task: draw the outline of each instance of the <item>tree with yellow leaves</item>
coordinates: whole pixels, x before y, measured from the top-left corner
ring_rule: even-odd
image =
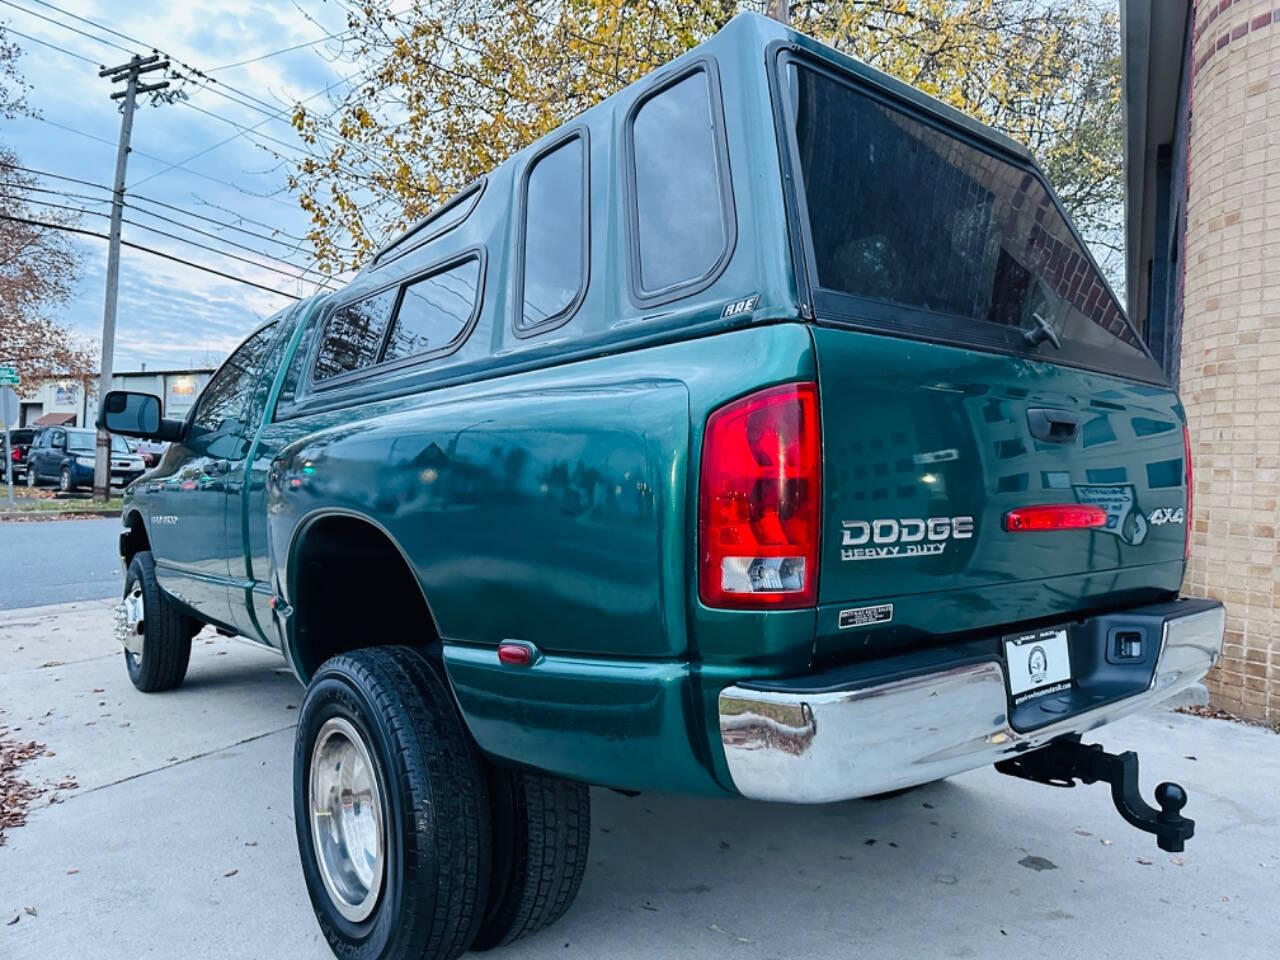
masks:
[[[766,3],[729,0],[416,0],[394,13],[390,0],[344,0],[351,34],[344,53],[357,77],[325,112],[297,106],[292,121],[309,149],[309,157],[292,168],[290,183],[312,220],[311,238],[323,269],[354,268],[386,239],[436,206],[461,186],[560,124],[710,36],[742,9],[763,9]],[[1002,130],[1027,145],[1040,160],[1084,233],[1100,253],[1114,245],[1121,192],[1117,18],[1090,0],[793,0],[788,11],[792,25]]]

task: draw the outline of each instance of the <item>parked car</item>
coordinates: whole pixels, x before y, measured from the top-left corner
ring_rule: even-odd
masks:
[[[217,370],[185,422],[162,420],[158,397],[115,391],[103,400],[103,422],[119,433],[173,443],[159,467],[126,495],[120,549],[127,576],[117,622],[129,678],[143,692],[181,684],[195,633],[206,623],[277,649],[307,689],[296,725],[293,810],[304,878],[323,934],[340,957],[450,957],[533,933],[564,914],[583,880],[590,829],[587,784],[809,803],[896,791],[983,765],[1044,783],[1107,782],[1126,820],[1174,851],[1193,833],[1181,787],[1161,784],[1157,811],[1137,794],[1137,757],[1079,743],[1084,732],[1168,697],[1203,676],[1219,656],[1225,617],[1220,603],[1179,598],[1191,521],[1190,453],[1182,407],[1026,149],[944,105],[772,21],[744,14],[709,41],[519,152],[379,252],[349,285],[270,317]]]
[[[56,482],[61,491],[68,492],[82,486],[92,486],[94,477],[96,431],[90,429],[54,427],[44,430],[29,451],[26,478],[28,487],[36,487],[43,482]],[[110,462],[110,481],[112,486],[124,487],[141,476],[145,468],[142,458],[132,453],[122,437],[112,436]]]
[[[129,452],[139,457],[143,462],[145,468],[149,469],[155,466],[159,459],[159,454],[152,452],[150,448],[152,445],[140,440],[134,439],[128,439],[126,442]]]
[[[16,483],[26,476],[28,451],[39,432],[36,428],[14,428],[9,431],[9,448],[3,452],[12,465],[12,478]]]

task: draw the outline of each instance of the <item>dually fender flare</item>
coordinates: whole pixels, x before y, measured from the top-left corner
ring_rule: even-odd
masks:
[[[281,632],[282,642],[281,651],[295,677],[305,686],[309,679],[299,668],[294,628],[296,610],[294,604],[297,593],[296,568],[297,554],[309,530],[322,520],[337,517],[360,521],[377,530],[393,547],[411,574],[417,586],[437,636],[442,637],[432,606],[412,561],[399,541],[385,525],[364,513],[350,508],[334,506],[322,506],[313,509],[301,515],[291,529],[287,550],[279,555],[273,548],[271,526],[268,524],[268,551],[273,560],[271,575],[273,595],[276,601],[274,612],[277,627]],[[275,556],[282,556],[286,559],[284,568],[274,561]],[[284,614],[280,608],[280,600],[284,600]]]

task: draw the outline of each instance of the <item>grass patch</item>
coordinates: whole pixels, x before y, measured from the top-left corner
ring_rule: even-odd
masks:
[[[7,501],[0,490],[0,517],[29,518],[86,515],[100,515],[104,513],[120,514],[122,507],[122,497],[114,497],[103,503],[96,502],[90,498],[80,499],[63,499],[43,498],[35,500],[19,500],[11,513],[7,508]]]

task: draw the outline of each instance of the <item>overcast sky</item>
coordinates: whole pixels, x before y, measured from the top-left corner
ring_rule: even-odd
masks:
[[[302,237],[308,220],[284,188],[284,169],[227,120],[290,144],[299,142],[288,123],[288,104],[308,97],[312,106],[325,104],[328,85],[339,95],[349,63],[329,63],[336,49],[333,39],[243,66],[220,67],[344,31],[346,18],[336,0],[185,0],[177,3],[131,4],[109,0],[0,0],[0,21],[24,52],[18,66],[33,88],[28,101],[44,118],[1,121],[0,142],[16,152],[25,166],[103,184],[112,183],[120,119],[108,80],[97,77],[98,64],[113,66],[151,50],[72,18],[72,13],[154,46],[286,112],[283,118],[269,120],[265,113],[233,103],[199,84],[187,84],[189,102],[154,107],[141,102],[136,115],[126,183],[138,196],[172,204],[267,235],[272,228]],[[115,369],[125,370],[214,365],[264,317],[292,302],[282,297],[126,248],[122,257]],[[101,333],[106,257],[105,241],[77,237],[85,258],[78,291],[59,319],[78,332],[96,339]],[[125,224],[124,238],[290,293],[311,293],[313,286]],[[198,221],[188,223],[262,251],[287,255],[286,247]],[[126,216],[219,248],[225,245],[126,210]],[[107,193],[65,182],[41,180],[41,185],[108,199]],[[109,203],[45,196],[41,199],[108,212]],[[15,34],[16,30],[90,59],[90,64]],[[105,234],[108,220],[86,214],[80,226]],[[74,32],[68,26],[119,45],[124,51]],[[185,220],[171,209],[152,207],[159,214]]]

